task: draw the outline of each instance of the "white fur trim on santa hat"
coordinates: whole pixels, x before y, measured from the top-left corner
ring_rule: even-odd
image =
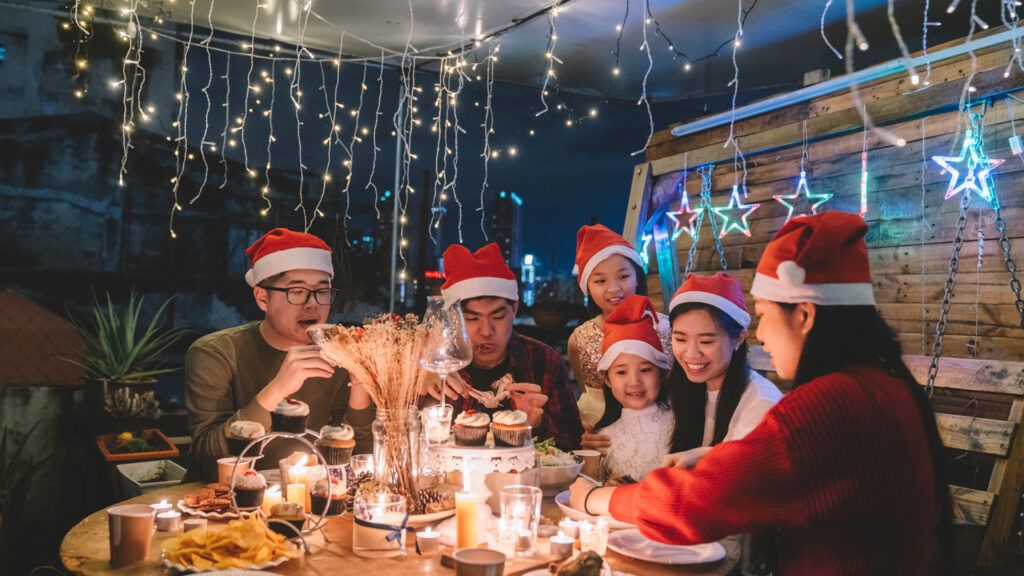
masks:
[[[499,297],[518,302],[518,285],[516,280],[491,277],[476,277],[457,282],[448,288],[442,290],[442,295],[446,307],[451,305],[460,300],[466,300],[479,297]]]
[[[749,327],[751,319],[750,314],[730,300],[714,293],[698,291],[687,291],[672,298],[669,307],[670,311],[680,304],[689,303],[701,303],[710,305],[723,311],[744,328]]]
[[[601,357],[598,364],[598,371],[606,371],[620,354],[626,353],[633,354],[651,362],[662,369],[669,369],[670,365],[670,359],[664,352],[655,348],[646,342],[639,340],[621,340],[611,345],[608,349]]]
[[[789,303],[809,302],[821,305],[875,305],[872,283],[839,283],[805,284],[805,270],[792,261],[781,262],[777,269],[778,278],[773,278],[761,273],[755,275],[750,292],[754,297],[770,301]]]
[[[589,277],[595,267],[611,256],[617,254],[621,255],[632,261],[643,268],[643,265],[636,250],[628,246],[612,244],[601,249],[592,256],[586,263],[581,274],[578,269],[578,265],[574,267],[574,273],[579,273],[579,285],[585,296],[589,294],[586,287]],[[643,280],[638,278],[638,282]]]
[[[291,270],[308,269],[323,271],[333,278],[334,274],[332,261],[330,252],[321,248],[297,247],[274,252],[260,258],[254,263],[252,268],[246,272],[245,277],[248,284],[254,287],[268,277]]]

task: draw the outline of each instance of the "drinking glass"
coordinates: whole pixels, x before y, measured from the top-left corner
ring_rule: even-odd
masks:
[[[537,530],[541,513],[542,491],[539,487],[521,485],[510,485],[501,489],[500,496],[500,505],[501,517],[513,531],[516,539],[515,550],[518,555],[527,556],[534,555],[536,548]]]

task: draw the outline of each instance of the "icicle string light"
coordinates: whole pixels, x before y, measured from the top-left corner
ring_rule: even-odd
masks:
[[[478,209],[480,213],[480,227],[485,241],[488,240],[485,224],[486,223],[485,194],[488,184],[490,149],[490,136],[493,130],[494,117],[492,111],[492,102],[494,75],[494,52],[492,47],[487,57],[486,78],[486,94],[485,117],[482,125],[484,138],[483,153],[483,162],[484,174],[480,192],[480,205]]]
[[[188,134],[187,129],[189,94],[187,83],[188,63],[188,57],[194,35],[194,16],[195,0],[190,0],[189,23],[189,30],[182,55],[182,63],[179,90],[176,96],[179,101],[177,119],[174,123],[178,134],[175,147],[175,152],[177,173],[172,182],[172,189],[173,203],[169,223],[169,232],[172,238],[176,238],[176,233],[174,229],[174,219],[176,212],[182,209],[179,203],[178,191],[188,160]]]
[[[542,109],[535,114],[536,118],[548,112],[549,108],[545,98],[547,94],[548,85],[551,78],[555,77],[554,64],[556,60],[555,53],[555,49],[557,42],[557,36],[555,22],[557,14],[556,10],[552,9],[548,14],[549,30],[545,52],[547,65],[543,77],[543,81],[540,94]]]
[[[261,189],[261,195],[266,204],[265,208],[261,211],[261,215],[267,216],[272,208],[272,204],[270,198],[271,191],[270,176],[270,172],[272,164],[272,146],[276,139],[274,135],[273,109],[275,104],[277,87],[276,74],[276,60],[272,60],[271,64],[270,81],[270,100],[269,107],[262,112],[268,118],[268,136],[266,142],[266,161],[264,171],[264,185]]]
[[[362,73],[359,90],[358,105],[356,109],[352,112],[353,122],[353,126],[348,147],[348,157],[344,164],[347,169],[343,188],[340,193],[345,197],[345,210],[343,219],[346,237],[346,243],[348,243],[348,223],[351,219],[350,213],[351,205],[351,196],[350,189],[354,171],[356,144],[361,142],[360,129],[361,112],[364,100],[364,96],[367,89],[366,81],[367,75],[367,63],[363,63]]]
[[[253,91],[252,78],[252,74],[255,62],[255,36],[256,26],[260,11],[265,5],[257,1],[251,26],[250,41],[248,45],[249,49],[249,65],[246,82],[247,86],[243,106],[243,112],[239,122],[240,125],[233,130],[240,130],[240,136],[243,152],[244,168],[247,175],[254,178],[257,173],[250,167],[245,130],[246,124],[248,117],[250,96]],[[266,209],[269,209],[269,202],[268,205]]]
[[[212,14],[216,0],[211,0],[207,16],[207,23],[208,35],[200,44],[204,46],[207,63],[208,78],[201,91],[205,99],[204,120],[199,146],[200,157],[203,165],[203,177],[195,195],[189,202],[191,206],[201,197],[209,178],[209,165],[205,153],[207,143],[206,139],[209,131],[209,116],[212,106],[212,102],[209,91],[213,81],[213,70],[212,57],[209,46],[213,36]]]
[[[142,89],[145,79],[145,72],[141,62],[142,58],[142,46],[143,38],[141,28],[138,24],[137,8],[139,0],[132,0],[128,9],[128,24],[122,37],[128,44],[125,56],[122,61],[122,78],[120,83],[122,94],[122,124],[121,128],[122,156],[118,176],[118,185],[124,187],[129,150],[132,148],[131,141],[136,108],[137,106],[143,119],[147,118],[145,110],[141,107]],[[129,78],[129,68],[131,72]]]
[[[329,126],[327,136],[323,142],[327,147],[320,196],[314,208],[314,219],[310,221],[310,226],[317,215],[321,214],[320,207],[323,203],[330,180],[333,144],[337,139],[338,128],[337,130],[338,93],[341,83],[341,65],[340,61],[334,66],[335,76],[331,98],[327,98],[326,81],[323,69],[324,64],[320,65],[322,81],[322,90],[325,106],[325,115],[329,121]],[[343,53],[344,40],[344,34],[342,34],[339,41],[338,57]],[[305,229],[308,233],[309,226]]]
[[[925,76],[922,83],[926,86],[930,85],[931,67],[930,59],[928,56],[928,30],[931,26],[939,24],[929,22],[930,0],[925,0],[924,5],[922,23],[922,53],[925,58]]]
[[[843,55],[839,52],[826,36],[825,29],[825,25],[826,17],[833,0],[826,0],[826,2],[820,17],[820,24],[819,28],[821,37],[826,45],[840,61],[843,59]]]
[[[647,69],[643,77],[641,95],[637,102],[637,106],[644,105],[648,116],[649,124],[649,134],[643,146],[638,150],[632,152],[630,156],[634,156],[644,153],[652,140],[654,132],[654,128],[653,115],[650,102],[647,93],[647,84],[649,76],[653,68],[653,59],[648,39],[646,18],[642,24],[643,40],[640,50],[645,52],[648,63]],[[646,11],[649,12],[649,4],[650,0],[644,0]]]
[[[221,160],[224,170],[223,180],[218,189],[224,189],[228,183],[228,176],[229,164],[227,156],[227,150],[229,146],[233,146],[234,139],[229,140],[228,136],[230,129],[230,108],[231,92],[230,71],[231,57],[229,54],[225,60],[225,72],[222,77],[225,81],[225,91],[226,89],[225,101],[223,105],[224,109],[224,124],[221,136],[222,137],[221,144],[222,155]]]
[[[383,91],[383,81],[384,63],[385,55],[382,48],[377,83],[377,100],[373,123],[371,149],[372,154],[370,171],[365,189],[368,190],[372,189],[373,195],[373,205],[376,217],[380,219],[380,213],[378,203],[378,190],[374,180],[379,149],[377,145],[377,138],[379,119],[382,114],[381,110]]]
[[[855,70],[854,55],[854,48],[855,42],[860,50],[866,50],[869,46],[855,19],[855,0],[846,0],[846,19],[848,32],[845,48],[845,68],[848,75],[852,77]],[[880,138],[891,145],[901,147],[906,145],[905,139],[900,138],[890,131],[875,125],[860,96],[858,83],[854,81],[850,86],[850,92],[855,108],[861,116],[864,126],[873,131]]]
[[[970,102],[971,94],[975,89],[973,82],[977,72],[977,58],[973,48],[968,51],[971,63],[970,70],[961,93],[959,103],[959,107],[962,113],[967,114],[966,111]],[[970,46],[976,31],[976,26],[977,22],[975,18],[977,5],[977,0],[972,0],[970,12],[971,16],[968,33],[964,40],[964,44]]]
[[[739,68],[737,58],[737,52],[740,45],[743,32],[743,1],[738,0],[737,29],[734,37],[731,62],[732,61],[734,74],[732,80],[727,84],[733,88],[731,103],[731,112],[729,128],[729,135],[722,148],[732,145],[736,148],[735,137],[735,117],[739,86]]]
[[[302,122],[300,116],[303,94],[301,90],[302,58],[308,52],[305,46],[305,36],[312,4],[312,0],[307,0],[301,10],[305,13],[299,17],[299,36],[295,48],[295,59],[291,74],[292,80],[289,86],[289,96],[294,109],[299,180],[298,187],[298,203],[293,210],[302,212],[304,229],[308,231],[317,215],[316,211],[311,215],[307,212],[305,204],[305,183],[304,179],[306,167],[303,162],[302,131]],[[325,180],[329,178],[325,174]]]
[[[899,24],[895,16],[894,0],[888,0],[887,7],[887,14],[893,35],[899,48],[901,54],[906,62],[911,84],[917,86],[920,82],[920,78],[915,68],[912,63],[911,55],[903,38]]]

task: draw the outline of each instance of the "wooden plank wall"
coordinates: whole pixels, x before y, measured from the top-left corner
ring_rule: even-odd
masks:
[[[906,355],[930,355],[957,224],[959,198],[943,200],[949,179],[931,159],[933,155],[956,155],[963,139],[964,119],[957,109],[962,90],[970,77],[974,99],[991,98],[982,123],[987,155],[1006,160],[994,177],[1012,247],[1024,275],[1024,158],[1012,156],[1008,142],[1015,125],[1024,133],[1024,103],[1005,97],[1024,87],[1024,75],[1016,66],[1003,76],[1013,48],[1007,45],[977,52],[973,65],[969,56],[934,64],[929,87],[913,87],[904,73],[860,87],[861,95],[874,119],[908,142],[902,147],[891,146],[869,133],[865,142],[861,120],[848,90],[735,123],[734,131],[746,156],[747,203],[761,203],[750,219],[750,238],[734,231],[722,240],[730,272],[740,279],[748,290],[764,246],[785,222],[786,210],[772,195],[794,193],[800,172],[804,130],[810,140],[805,167],[811,192],[835,194],[822,208],[859,213],[862,145],[868,151],[868,246],[877,302],[884,317],[898,332]],[[1024,361],[1024,338],[998,241],[992,209],[977,198],[971,204],[959,272],[944,340],[943,357]],[[729,135],[728,125],[677,139],[667,129],[655,134],[646,162],[636,171],[630,214],[658,214],[679,207],[675,186],[684,167],[714,163],[712,205],[726,205],[735,178],[732,147],[722,147]],[[960,390],[936,389],[932,404],[952,423],[979,418],[1020,422],[1013,396],[1000,389],[976,390],[969,385]],[[960,450],[949,448],[953,484],[993,493],[994,456]],[[704,223],[693,271],[710,274],[720,269],[708,223]],[[999,540],[1006,543],[1019,494],[1002,494],[1000,518],[989,527],[1005,534]],[[658,266],[667,259],[652,254],[647,286],[657,308],[665,310]],[[677,270],[685,269],[691,239],[684,233],[675,244]],[[701,177],[691,171],[686,182],[691,206],[697,206]],[[634,197],[649,187],[648,204],[637,206]],[[977,561],[989,565],[996,551],[986,550]],[[978,262],[978,228],[983,234],[983,258]],[[643,220],[632,229],[639,238]]]
[[[932,86],[912,94],[903,94],[911,87],[904,74],[862,88],[862,95],[879,120],[890,110],[914,118],[886,126],[908,142],[903,148],[890,146],[870,134],[868,138],[868,240],[876,297],[883,315],[899,332],[907,353],[928,353],[938,317],[959,208],[957,199],[943,200],[949,179],[929,157],[959,151],[964,123],[955,106],[964,77],[971,71],[969,57],[933,67]],[[836,195],[821,207],[858,213],[862,129],[849,130],[852,102],[848,91],[737,123],[741,147],[783,145],[770,153],[747,153],[748,201],[762,204],[750,217],[751,238],[734,231],[722,240],[730,270],[748,287],[765,244],[785,222],[786,209],[771,196],[794,193],[800,169],[801,137],[805,120],[809,138],[822,138],[809,145],[806,167],[811,192]],[[993,211],[977,198],[971,205],[957,286],[944,342],[944,356],[1024,360],[1024,340],[997,240]],[[728,135],[728,126],[677,139],[662,130],[648,154],[653,173],[650,214],[667,199],[676,210],[673,188],[684,162],[691,164],[715,158],[720,162],[713,175],[712,204],[725,205],[734,180],[731,149],[721,147]],[[1015,257],[1024,265],[1024,160],[1011,154],[1007,140],[1012,132],[1005,98],[999,98],[983,118],[986,151],[990,157],[1007,159],[994,173]],[[987,84],[982,94],[1013,90],[1024,84],[1024,76],[1016,68],[1009,79],[1002,78],[1010,49],[997,49],[979,55],[976,83],[997,73],[1000,81]],[[706,274],[720,269],[707,222],[699,243],[695,271]],[[676,244],[679,270],[685,267],[690,239],[683,233]],[[651,258],[649,294],[661,294],[657,258]],[[686,184],[694,206],[701,186],[698,174],[691,172]],[[1024,104],[1009,100],[1020,129],[1024,133]],[[977,269],[978,225],[985,236],[982,268]],[[847,135],[826,136],[847,129]],[[920,116],[933,110],[953,109]]]

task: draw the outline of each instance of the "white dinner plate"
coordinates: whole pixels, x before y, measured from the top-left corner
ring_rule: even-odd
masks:
[[[555,502],[564,513],[570,518],[577,521],[584,520],[593,521],[596,517],[570,507],[569,504],[569,498],[570,492],[567,490],[556,495]],[[609,516],[603,516],[609,522],[609,529],[613,531],[635,528],[634,525],[617,520]]]
[[[416,515],[410,515],[407,521],[407,525],[415,529],[419,529],[444,519],[454,516],[455,512],[455,508],[451,509],[432,513]]]
[[[726,552],[723,546],[717,542],[686,546],[674,546],[653,541],[643,536],[637,528],[622,530],[609,535],[608,548],[626,556],[655,563],[679,565],[684,564],[701,564],[718,561],[725,557]]]

